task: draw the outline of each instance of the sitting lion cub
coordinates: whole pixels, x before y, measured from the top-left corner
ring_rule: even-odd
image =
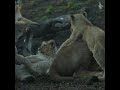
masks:
[[[61,46],[58,50],[57,53],[57,55],[51,67],[50,71],[50,75],[53,80],[69,80],[73,78],[71,77],[74,73],[75,72],[81,68],[81,65],[79,64],[88,65],[82,62],[83,61],[90,61],[90,59],[88,58],[90,54],[89,54],[91,51],[92,55],[97,63],[103,71],[103,75],[97,74],[99,79],[102,80],[106,79],[105,78],[105,32],[99,28],[93,25],[84,15],[85,14],[76,14],[74,15],[70,15],[69,18],[71,25],[72,34],[71,34],[70,38],[67,39]],[[76,40],[79,40],[78,43],[75,44]],[[86,49],[84,48],[88,48],[88,50]]]
[[[39,49],[38,50],[38,54],[25,57],[23,57],[31,62],[31,63],[29,66],[28,64],[26,69],[26,63],[25,65],[20,65],[18,66],[17,64],[16,68],[17,66],[16,71],[16,77],[18,77],[18,79],[22,81],[28,80],[30,80],[26,78],[29,77],[32,75],[32,77],[36,78],[34,77],[44,75],[49,75],[49,70],[52,63],[56,55],[56,51],[57,49],[56,44],[54,40],[50,40],[48,41],[43,41]],[[31,73],[30,71],[30,68],[32,71],[35,71]],[[29,68],[29,70],[27,69],[28,68]]]

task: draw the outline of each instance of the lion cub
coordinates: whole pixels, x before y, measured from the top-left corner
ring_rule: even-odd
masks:
[[[49,75],[49,70],[52,63],[56,55],[56,51],[57,49],[56,44],[54,40],[50,40],[48,41],[43,41],[41,45],[38,49],[38,54],[25,57],[24,58],[30,61],[31,64],[29,66],[28,64],[26,69],[26,63],[25,65],[20,65],[18,66],[17,64],[16,68],[17,66],[16,71],[16,76],[19,80],[24,81],[29,79],[26,79],[32,75],[32,79],[34,76],[34,78],[38,76],[45,75]],[[31,72],[30,70],[32,70],[32,74]],[[29,71],[28,69],[29,67]]]
[[[71,44],[72,46],[75,41],[76,43],[76,39],[84,41],[92,54],[93,54],[93,56],[97,63],[101,68],[103,71],[103,75],[99,75],[98,73],[98,77],[100,80],[104,80],[105,78],[105,32],[99,28],[93,25],[84,15],[85,14],[76,14],[74,15],[70,15],[69,18],[71,25],[72,34],[71,34],[70,38],[65,41],[58,50],[57,53],[58,55],[56,56],[61,56],[61,53],[59,52],[63,52],[65,54],[69,54],[69,52],[65,53],[64,52],[65,49],[63,48],[67,47],[71,47]],[[59,58],[55,57],[58,59],[55,59],[55,61],[56,63],[59,59],[59,64],[60,62]],[[59,65],[55,66],[54,64],[53,62],[53,64],[54,68],[58,68]],[[79,53],[74,54],[76,55],[77,58],[81,53],[77,54]],[[76,61],[76,58],[74,58],[74,61]],[[80,50],[82,49],[77,48]],[[64,58],[67,59],[67,57]]]

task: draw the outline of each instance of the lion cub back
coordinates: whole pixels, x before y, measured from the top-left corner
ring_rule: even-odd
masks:
[[[66,76],[70,75],[74,75],[72,74],[80,68],[87,69],[88,69],[88,65],[89,65],[91,60],[93,59],[92,54],[89,50],[86,43],[82,40],[78,42],[79,41],[77,41],[68,46],[64,46],[57,54],[55,59],[51,67],[50,72],[50,73],[53,78],[54,74],[58,73],[57,74]]]

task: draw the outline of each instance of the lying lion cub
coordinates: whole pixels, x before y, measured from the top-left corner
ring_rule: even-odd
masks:
[[[56,53],[57,48],[54,40],[51,40],[47,41],[43,41],[39,49],[38,50],[39,53],[37,55],[33,55],[25,57],[23,57],[31,62],[31,65],[29,65],[28,64],[26,69],[26,66],[26,65],[16,65],[17,69],[16,67],[16,78],[20,80],[21,81],[31,80],[31,78],[35,78],[37,76],[45,75],[49,75],[49,70],[52,63],[56,55],[55,53]],[[33,72],[34,71],[32,74],[30,71],[29,71],[31,68]],[[28,69],[29,68],[30,69],[28,70],[27,67]]]

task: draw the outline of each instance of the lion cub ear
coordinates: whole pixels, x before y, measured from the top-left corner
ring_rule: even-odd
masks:
[[[55,44],[55,40],[49,40],[48,43],[53,47],[55,47],[56,43]]]
[[[83,11],[82,14],[83,16],[87,17],[87,12]]]
[[[70,15],[70,20],[74,21],[75,19],[74,15]]]
[[[87,17],[87,12],[85,11],[86,9],[86,7],[84,7],[80,9],[80,14],[81,14],[86,17]]]

